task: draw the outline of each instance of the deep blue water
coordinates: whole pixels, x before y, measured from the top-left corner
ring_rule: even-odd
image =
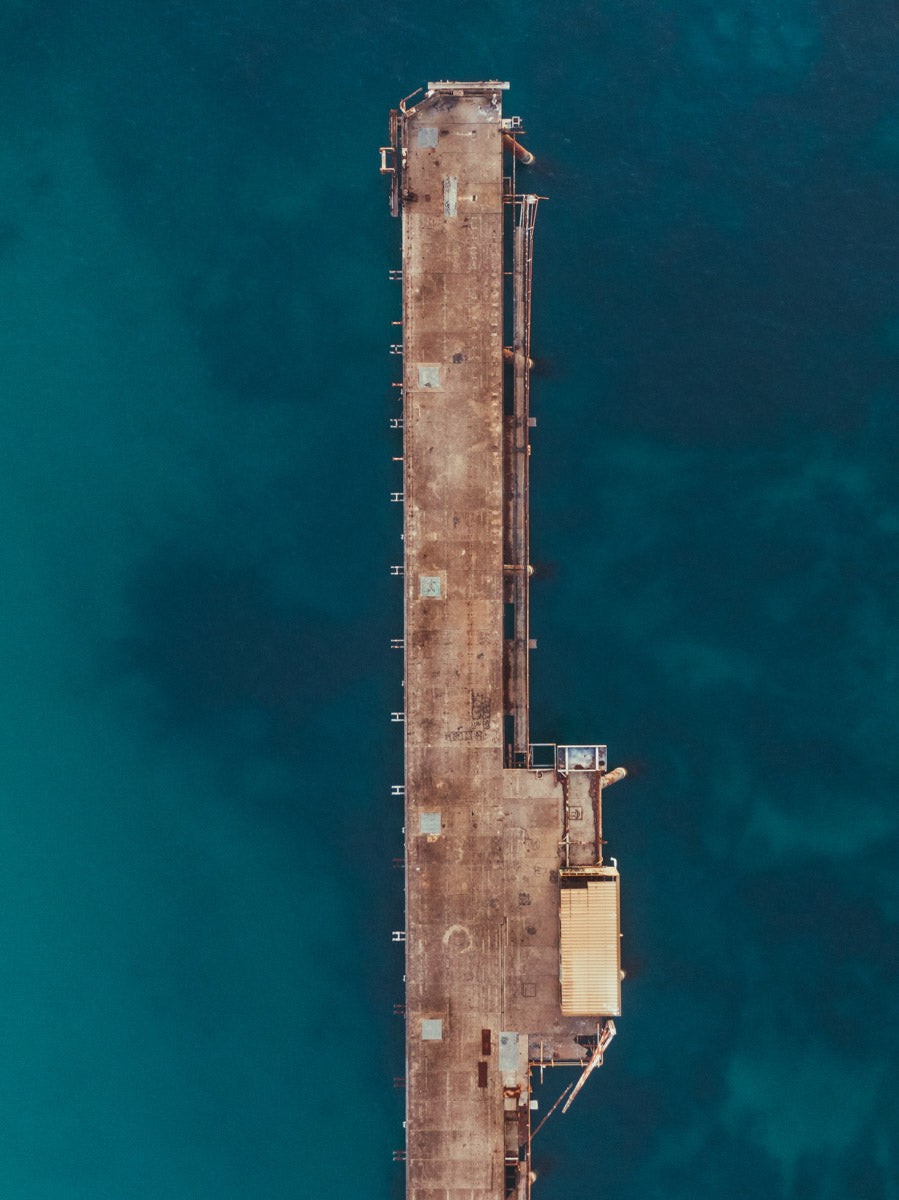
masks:
[[[740,1200],[896,1200],[897,677],[899,673],[899,336],[897,7],[887,0],[748,0],[602,4],[318,5],[286,2],[7,4],[0,7],[0,216],[4,718],[0,842],[0,1195],[14,1200],[400,1195],[401,1071],[401,956],[389,933],[401,924],[399,741],[387,715],[401,703],[399,667],[387,646],[401,628],[400,593],[387,571],[401,552],[390,429],[399,237],[376,166],[388,108],[431,77],[509,78],[508,110],[524,117],[541,204],[536,240],[532,473],[533,733],[538,740],[602,739],[633,776],[607,798],[606,833],[623,872],[625,1013],[605,1064],[567,1116],[555,1115],[534,1143],[543,1200]],[[545,1110],[565,1084],[556,1073],[542,1093]]]

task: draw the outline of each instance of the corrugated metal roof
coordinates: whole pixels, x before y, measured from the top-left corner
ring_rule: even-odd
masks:
[[[560,896],[562,1014],[567,1015],[600,1016],[621,1016],[620,990],[619,881],[617,872],[609,871],[600,876],[563,877]]]

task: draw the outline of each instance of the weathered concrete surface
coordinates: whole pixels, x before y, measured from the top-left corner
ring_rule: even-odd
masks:
[[[582,1059],[584,1051],[573,1037],[596,1031],[590,1020],[562,1020],[559,990],[559,870],[565,813],[564,788],[553,772],[504,771],[503,714],[520,701],[503,696],[503,554],[527,543],[503,533],[503,168],[500,88],[460,89],[434,90],[400,118],[403,293],[406,841],[407,1189],[409,1200],[489,1200],[528,1195],[529,1057]],[[521,411],[513,448],[518,460],[526,462],[527,411]],[[581,856],[592,854],[594,832],[588,815],[579,834]],[[526,521],[526,478],[515,501],[518,526]],[[507,1045],[500,1056],[501,1033],[519,1035]]]
[[[504,1196],[503,1115],[497,1049],[502,1020],[502,471],[501,452],[502,384],[503,206],[500,92],[459,96],[435,95],[403,122],[403,329],[404,371],[406,863],[407,909],[407,1189],[410,1200],[464,1200]],[[422,1040],[422,1018],[441,1018],[443,1040]],[[422,811],[440,814],[440,836],[420,833]],[[444,216],[452,198],[444,179],[455,179],[455,216]],[[482,1029],[492,1030],[492,1053],[482,1056]],[[487,1061],[488,1087],[478,1085],[478,1061]]]

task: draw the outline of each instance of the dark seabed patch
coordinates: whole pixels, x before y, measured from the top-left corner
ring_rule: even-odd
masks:
[[[143,565],[129,591],[128,599],[136,634],[120,642],[116,650],[117,666],[123,673],[136,672],[149,682],[158,699],[161,720],[171,728],[210,735],[234,714],[257,712],[262,743],[288,757],[302,752],[311,713],[353,687],[371,666],[364,652],[370,642],[361,625],[355,631],[346,623],[308,606],[276,600],[270,577],[263,566],[215,560],[204,554],[192,558],[168,546]]]

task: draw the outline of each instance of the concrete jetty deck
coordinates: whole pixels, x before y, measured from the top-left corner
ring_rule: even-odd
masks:
[[[505,82],[435,83],[390,114],[390,146],[381,149],[382,172],[390,176],[392,211],[402,217],[402,389],[403,411],[406,962],[406,1167],[408,1200],[497,1200],[530,1196],[531,1072],[534,1062],[588,1064],[607,1018],[618,1014],[618,875],[601,858],[601,802],[605,747],[531,747],[528,738],[528,512],[530,268],[537,197],[517,194],[511,153],[504,155],[503,136],[519,126],[501,112]],[[591,980],[603,971],[607,1010],[563,1014],[559,938],[568,939],[566,967],[591,995]],[[587,913],[588,881],[592,916],[581,918],[559,898],[574,886]],[[503,260],[506,236],[513,248],[511,271]]]

